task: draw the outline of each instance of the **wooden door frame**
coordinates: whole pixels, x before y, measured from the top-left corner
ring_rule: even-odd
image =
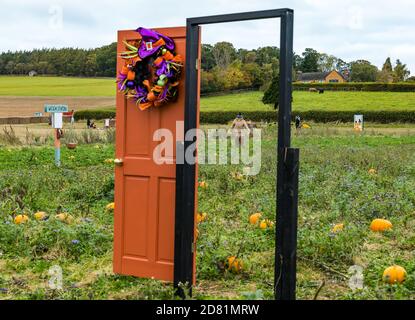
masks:
[[[293,63],[293,20],[294,12],[290,9],[276,9],[270,10],[208,16],[187,19],[186,44],[186,67],[184,133],[196,128],[198,124],[198,112],[197,105],[199,97],[199,82],[198,75],[201,63],[199,57],[200,25],[273,18],[280,18],[281,25],[280,34],[280,55],[279,68],[280,74],[279,93],[278,126],[277,170],[277,199],[275,262],[274,286],[275,298],[279,300],[295,300],[296,274],[297,218],[298,210],[298,183],[299,149],[290,148],[291,132],[292,67]],[[175,221],[174,284],[178,290],[179,295],[184,296],[183,285],[187,285],[190,292],[194,277],[194,230],[196,164],[190,164],[183,160],[184,164],[176,164],[176,196]],[[177,153],[185,151],[195,141],[179,141],[177,147]]]

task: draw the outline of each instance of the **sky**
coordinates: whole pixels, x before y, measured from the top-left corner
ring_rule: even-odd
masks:
[[[116,31],[144,27],[149,28],[173,26],[184,26],[188,17],[282,8],[294,8],[294,51],[299,54],[308,47],[339,57],[348,62],[358,59],[367,59],[380,68],[388,55],[394,61],[398,58],[407,65],[415,76],[415,0],[285,0],[238,0],[234,1],[216,0],[153,1],[145,0],[125,0],[119,1],[99,0],[0,0],[0,51],[40,48],[67,47],[94,48],[116,41]],[[214,44],[219,41],[230,41],[238,48],[251,49],[270,45],[279,46],[279,24],[277,19],[252,21],[202,26],[202,42]]]

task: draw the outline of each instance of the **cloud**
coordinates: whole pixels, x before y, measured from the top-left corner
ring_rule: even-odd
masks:
[[[308,47],[338,56],[347,61],[363,58],[381,66],[387,56],[391,55],[392,60],[399,58],[415,72],[415,24],[412,16],[415,11],[415,1],[411,0],[363,0],[281,0],[277,1],[267,0],[262,1],[242,0],[237,1],[215,0],[186,0],[182,1],[158,0],[157,5],[147,0],[127,0],[121,1],[99,0],[39,0],[35,1],[23,0],[2,0],[0,15],[0,51],[49,47],[80,47],[89,48],[104,45],[116,40],[116,31],[122,29],[133,29],[139,26],[154,27],[176,26],[185,25],[186,18],[225,13],[271,9],[278,7],[289,7],[295,9],[295,28],[294,49],[298,54]],[[279,45],[279,24],[277,19],[264,20],[203,26],[202,31],[202,42],[213,43],[226,40],[234,43],[236,47],[253,48],[270,45]],[[61,25],[59,18],[61,8]]]

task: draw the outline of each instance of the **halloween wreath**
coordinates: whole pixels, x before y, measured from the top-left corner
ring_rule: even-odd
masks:
[[[153,30],[143,28],[139,27],[136,31],[141,35],[141,39],[130,42],[124,41],[127,50],[120,53],[120,56],[125,62],[117,78],[118,89],[128,97],[134,99],[140,110],[144,110],[153,106],[157,107],[170,101],[176,99],[178,92],[178,87],[182,66],[182,56],[175,54],[175,45],[172,39]]]

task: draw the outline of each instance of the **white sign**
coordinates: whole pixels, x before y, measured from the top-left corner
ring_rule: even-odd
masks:
[[[35,112],[34,115],[36,117],[42,117],[43,115],[43,113],[41,112]]]
[[[63,125],[63,120],[62,113],[52,113],[52,127],[56,129],[61,129]]]

